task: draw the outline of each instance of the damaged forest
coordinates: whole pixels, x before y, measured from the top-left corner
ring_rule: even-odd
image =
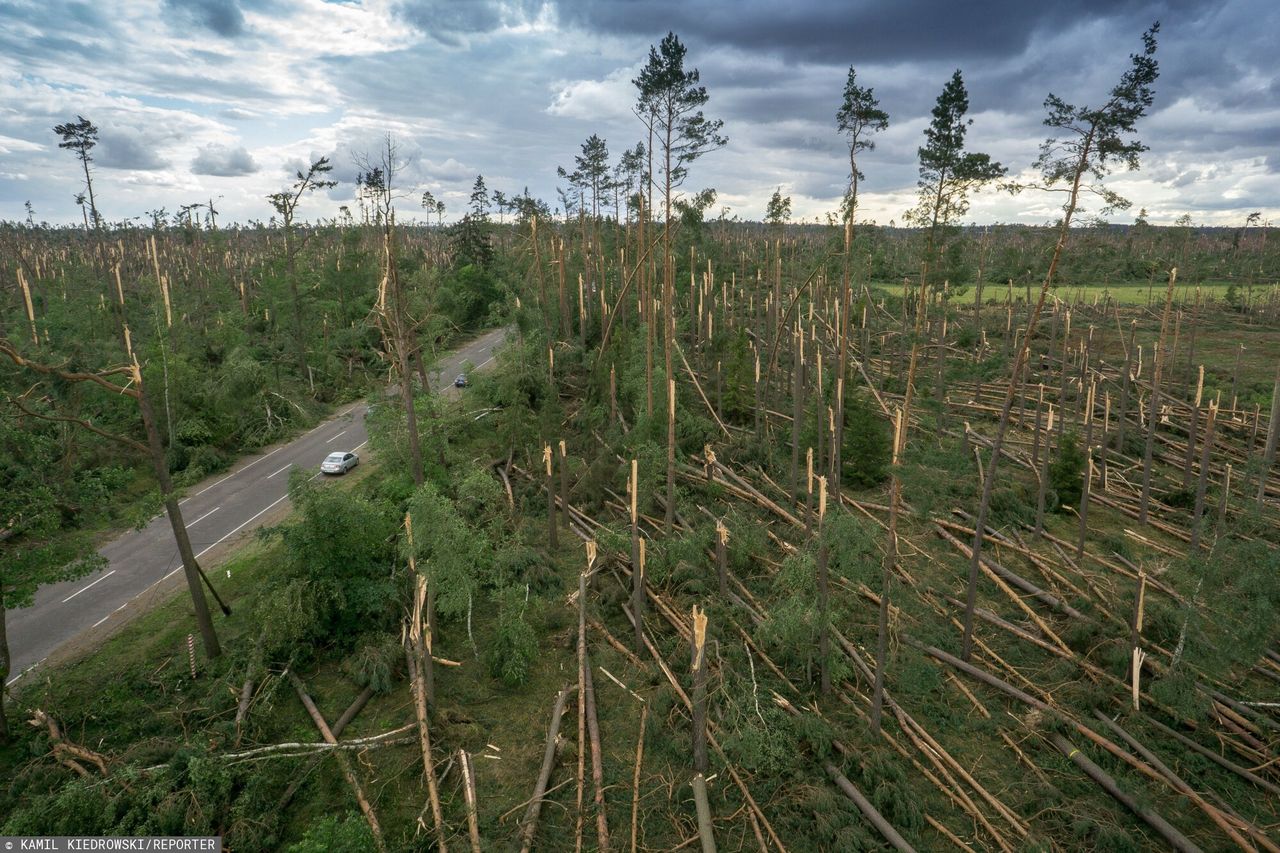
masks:
[[[389,137],[360,172],[360,215],[304,222],[313,192],[331,179],[323,158],[270,198],[277,215],[269,225],[223,225],[194,211],[144,227],[101,220],[92,200],[82,228],[0,225],[0,590],[12,619],[44,583],[91,577],[106,537],[165,512],[176,542],[172,582],[130,615],[27,672],[5,670],[0,835],[220,835],[227,850],[1280,850],[1280,240],[1256,217],[1229,228],[1095,222],[1099,209],[1126,206],[1101,179],[1137,164],[1158,70],[1154,27],[1092,109],[1049,96],[1037,181],[1016,186],[1007,167],[965,148],[967,94],[958,71],[942,92],[920,150],[920,204],[899,227],[860,220],[857,193],[889,115],[853,68],[831,111],[848,153],[846,202],[824,222],[790,222],[790,199],[776,193],[764,223],[711,217],[715,195],[680,187],[726,140],[678,38],[655,45],[635,84],[643,143],[613,168],[595,135],[577,153],[558,212],[528,195],[492,193],[478,177],[465,216],[448,226],[399,191],[397,142]],[[216,562],[197,559],[179,501],[248,454],[290,439],[367,398],[368,463],[331,482],[291,473],[288,505]],[[964,224],[972,193],[1052,191],[1061,215],[1046,226]],[[506,330],[492,364],[466,364],[467,387],[438,390],[441,359],[488,329]]]

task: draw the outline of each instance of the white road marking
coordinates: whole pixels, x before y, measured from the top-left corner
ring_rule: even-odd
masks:
[[[99,626],[108,620],[112,614],[108,614],[108,615],[104,617],[97,622],[94,623],[92,627],[95,628]]]
[[[326,441],[326,443],[330,443],[345,434],[346,434],[347,430],[343,430]]]
[[[203,494],[209,490],[239,474],[261,461],[281,450],[285,447],[281,446],[237,470],[230,473],[226,476],[197,493],[181,502],[184,503],[193,497],[197,497]]]
[[[265,508],[226,534],[197,554],[195,555],[197,559],[229,537],[288,497],[286,493]]]
[[[99,583],[117,572],[114,568],[101,577],[66,598],[62,600],[62,603],[66,603],[85,591]]]
[[[477,366],[477,370],[481,369],[490,362],[494,360],[495,356],[491,355],[486,361]]]
[[[26,672],[24,671],[15,676],[6,682],[6,687],[12,685],[22,677]]]
[[[292,467],[294,463],[289,463],[276,471],[269,475],[266,479],[270,479],[276,476],[280,473]]]
[[[222,507],[218,506],[211,510],[194,521],[188,523],[187,526],[188,528],[195,525],[199,523],[210,516]]]
[[[368,442],[367,438],[366,440],[362,442],[354,448],[352,452],[359,449],[364,446],[368,443]]]

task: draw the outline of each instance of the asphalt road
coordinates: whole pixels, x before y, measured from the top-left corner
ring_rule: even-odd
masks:
[[[5,613],[12,655],[10,685],[64,644],[103,625],[132,604],[144,606],[159,593],[162,582],[181,572],[181,563],[168,520],[162,513],[141,529],[125,533],[99,549],[109,563],[99,572],[71,582],[45,586],[37,592],[33,606]],[[219,575],[206,565],[274,516],[271,510],[288,508],[287,487],[291,467],[318,472],[321,461],[331,451],[361,450],[368,441],[364,420],[365,402],[356,403],[292,441],[241,459],[230,472],[193,487],[180,505],[193,548],[215,584]],[[493,361],[493,353],[504,340],[506,329],[492,330],[440,360],[433,387],[449,387],[467,361],[480,370]],[[210,609],[220,618],[214,602],[210,600]]]

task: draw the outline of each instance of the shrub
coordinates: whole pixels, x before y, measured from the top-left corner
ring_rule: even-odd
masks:
[[[376,849],[369,827],[359,815],[353,812],[349,812],[343,816],[327,815],[311,825],[301,840],[286,848],[287,853],[365,853]]]
[[[844,481],[856,488],[871,488],[887,479],[890,460],[890,429],[888,423],[882,419],[876,409],[865,395],[851,394],[846,398],[842,461]]]
[[[488,667],[492,676],[500,680],[506,687],[517,687],[525,683],[528,678],[531,666],[538,653],[538,644],[536,635],[525,619],[526,599],[526,589],[512,585],[496,593],[499,610],[498,622],[494,637],[488,651]]]
[[[1085,457],[1074,434],[1065,434],[1056,457],[1049,467],[1049,488],[1057,495],[1057,508],[1075,508],[1079,506],[1083,490],[1083,481],[1085,465]]]

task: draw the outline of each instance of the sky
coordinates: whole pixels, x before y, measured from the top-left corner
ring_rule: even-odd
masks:
[[[1103,103],[1152,21],[1161,21],[1155,104],[1137,130],[1148,147],[1139,171],[1112,175],[1108,185],[1134,203],[1108,220],[1129,223],[1142,207],[1155,225],[1186,215],[1205,225],[1239,225],[1253,211],[1280,223],[1280,66],[1273,41],[1280,30],[1280,3],[1270,0],[1078,0],[1074,2],[914,0],[560,0],[99,0],[3,0],[0,4],[0,220],[25,220],[28,200],[38,222],[79,223],[83,175],[73,153],[59,148],[53,126],[85,116],[100,129],[92,166],[99,211],[112,221],[211,200],[222,222],[270,219],[267,195],[286,187],[297,168],[327,155],[339,184],[302,201],[298,216],[312,220],[351,206],[361,155],[376,151],[390,133],[402,158],[400,220],[420,216],[423,190],[446,202],[448,222],[463,210],[477,173],[492,191],[530,192],[557,207],[557,165],[570,170],[583,141],[594,132],[606,140],[613,160],[643,137],[633,81],[653,45],[672,29],[687,47],[686,68],[697,68],[710,96],[704,114],[723,121],[727,145],[692,163],[685,190],[717,189],[711,214],[759,221],[774,190],[792,198],[793,218],[813,221],[836,209],[847,184],[848,156],[834,121],[850,65],[890,115],[890,127],[862,157],[860,218],[899,225],[916,198],[917,150],[937,95],[958,68],[970,95],[968,150],[987,153],[1028,181],[1043,139],[1044,98],[1051,92],[1076,105]],[[1055,220],[1061,200],[1052,194],[983,192],[973,199],[968,221],[1041,224]]]

